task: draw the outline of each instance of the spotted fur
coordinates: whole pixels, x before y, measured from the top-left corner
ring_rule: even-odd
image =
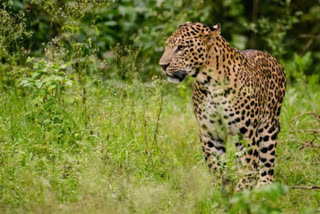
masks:
[[[237,189],[252,188],[258,181],[258,185],[271,183],[273,180],[275,159],[276,141],[279,130],[280,132],[279,117],[282,103],[285,95],[286,79],[284,71],[280,64],[270,54],[255,50],[246,50],[241,52],[231,46],[220,34],[220,24],[210,27],[198,23],[187,23],[180,26],[167,41],[165,51],[160,60],[160,64],[171,82],[179,83],[188,75],[194,77],[193,96],[194,111],[199,127],[203,153],[209,169],[221,177],[224,171],[223,155],[225,154],[227,137],[238,135],[238,139],[235,143],[241,155],[239,159],[240,164],[239,171],[242,177],[238,184]]]

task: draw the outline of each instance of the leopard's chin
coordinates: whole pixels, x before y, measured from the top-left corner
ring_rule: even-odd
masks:
[[[177,84],[183,81],[186,76],[187,72],[184,70],[181,70],[177,71],[171,74],[172,75],[166,74],[168,78],[168,81],[173,83]]]
[[[172,83],[177,84],[181,83],[181,80],[178,79],[173,77],[168,76],[167,79],[168,81]]]

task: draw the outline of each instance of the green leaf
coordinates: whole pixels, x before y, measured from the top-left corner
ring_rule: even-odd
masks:
[[[47,90],[50,91],[56,88],[57,86],[58,85],[53,85],[53,84],[49,86]]]
[[[40,75],[40,73],[38,72],[34,72],[31,77],[34,79]]]

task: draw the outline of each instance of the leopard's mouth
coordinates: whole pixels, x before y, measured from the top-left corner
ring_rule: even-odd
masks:
[[[176,71],[170,75],[166,73],[169,82],[178,83],[182,82],[186,76],[187,72],[184,70],[180,70]]]

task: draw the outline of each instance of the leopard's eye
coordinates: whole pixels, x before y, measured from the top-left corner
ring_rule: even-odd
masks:
[[[184,46],[180,45],[179,45],[176,50],[178,52],[182,50],[183,50]]]

